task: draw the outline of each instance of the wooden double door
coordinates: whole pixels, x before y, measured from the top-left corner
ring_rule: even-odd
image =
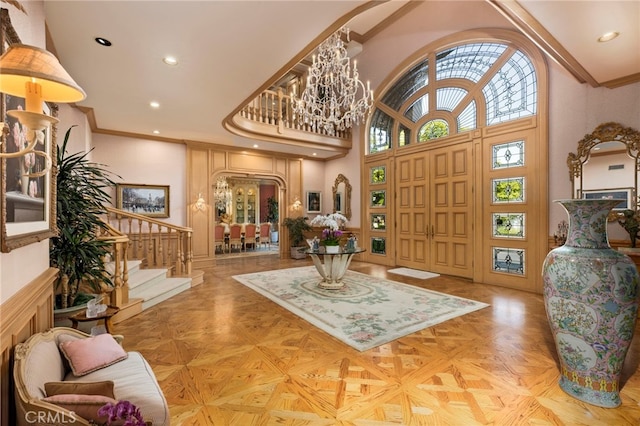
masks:
[[[396,218],[395,235],[396,261],[397,265],[439,273],[473,278],[473,177],[472,142],[399,156],[395,160],[395,206]]]

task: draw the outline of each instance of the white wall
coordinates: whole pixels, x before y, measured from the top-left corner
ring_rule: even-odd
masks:
[[[303,192],[300,197],[303,204],[303,215],[309,217],[309,220],[318,215],[314,213],[307,213],[307,191],[321,191],[321,209],[322,213],[331,213],[327,209],[332,208],[331,196],[327,194],[325,168],[325,163],[321,161],[307,160],[303,160],[303,175],[302,182]],[[331,186],[329,186],[329,193],[331,190]],[[291,194],[294,196],[297,194]]]
[[[117,183],[158,185],[169,185],[169,207],[170,217],[162,220],[175,225],[186,226],[186,215],[185,206],[194,200],[186,200],[186,146],[182,144],[159,142],[140,139],[99,134],[93,134],[94,151],[92,160],[105,165],[111,171],[122,178],[113,177]],[[113,206],[116,206],[116,193],[112,191]]]

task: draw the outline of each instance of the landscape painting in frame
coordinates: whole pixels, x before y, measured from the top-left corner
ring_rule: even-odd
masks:
[[[163,218],[169,217],[169,185],[126,184],[117,184],[116,208],[150,217]]]

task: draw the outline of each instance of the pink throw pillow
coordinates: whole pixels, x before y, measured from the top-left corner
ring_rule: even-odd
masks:
[[[99,417],[97,413],[99,409],[108,403],[117,403],[117,400],[101,395],[88,395],[66,394],[61,394],[47,397],[42,399],[45,401],[73,412],[84,419],[89,421],[93,421],[98,424],[104,424],[108,420],[106,416]]]
[[[62,342],[59,346],[65,357],[69,361],[72,372],[76,376],[82,376],[125,359],[129,356],[125,351],[110,334],[102,334],[97,336],[88,338]]]

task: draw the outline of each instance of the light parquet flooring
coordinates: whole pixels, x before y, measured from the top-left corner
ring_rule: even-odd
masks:
[[[252,258],[227,260],[205,271],[205,282],[115,326],[115,333],[124,334],[124,348],[141,352],[151,364],[169,403],[173,426],[192,425],[338,425],[370,426],[393,425],[591,425],[640,425],[640,344],[638,331],[626,360],[621,395],[623,405],[615,409],[599,408],[571,398],[558,387],[558,363],[541,296],[443,276],[425,281],[386,273],[386,267],[354,261],[349,269],[488,303],[490,307],[453,319],[365,352],[356,351],[234,280],[231,275],[311,264],[308,260],[283,260],[270,256]]]

